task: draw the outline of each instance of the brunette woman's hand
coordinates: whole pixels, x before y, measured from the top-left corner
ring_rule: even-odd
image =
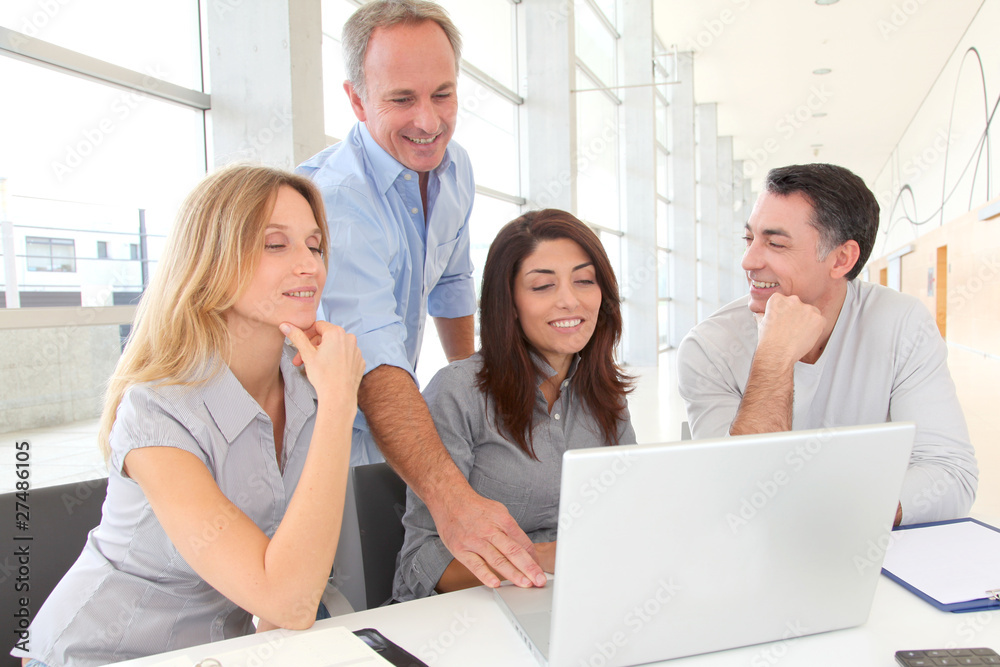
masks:
[[[553,541],[551,542],[535,543],[535,549],[538,563],[542,568],[544,572],[553,574],[555,569],[556,548],[557,542]]]

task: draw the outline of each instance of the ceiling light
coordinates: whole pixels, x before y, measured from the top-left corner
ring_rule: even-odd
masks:
[[[825,75],[830,73],[833,71],[829,68],[820,68],[813,70],[812,74],[819,75]]]
[[[824,147],[824,144],[820,143],[816,143],[809,146],[812,148],[820,148]]]
[[[834,4],[840,0],[815,0],[815,4],[823,6],[824,5],[830,5]]]
[[[824,112],[814,112],[811,117],[817,118],[826,117],[828,113]]]

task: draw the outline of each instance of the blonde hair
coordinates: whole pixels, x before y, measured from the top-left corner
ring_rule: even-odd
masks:
[[[230,335],[223,315],[246,290],[256,270],[263,249],[265,229],[269,221],[279,187],[291,186],[308,201],[321,232],[320,244],[325,262],[329,236],[321,194],[307,178],[263,165],[241,163],[225,167],[205,177],[188,196],[181,207],[156,272],[139,303],[131,334],[106,390],[97,444],[107,459],[110,455],[110,435],[124,392],[134,384],[158,381],[168,384],[195,385],[208,380],[230,356]]]

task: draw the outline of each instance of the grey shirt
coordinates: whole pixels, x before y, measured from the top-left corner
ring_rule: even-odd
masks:
[[[795,363],[792,430],[798,430],[902,421],[916,422],[916,435],[900,498],[903,524],[943,520],[966,516],[973,503],[978,481],[978,468],[966,424],[946,361],[947,349],[930,312],[917,298],[877,285],[854,280],[848,282],[845,300],[824,351],[815,364]],[[757,323],[748,306],[748,297],[741,297],[702,321],[682,340],[677,353],[679,392],[685,401],[694,439],[727,436],[746,388],[758,340]]]
[[[425,389],[424,394],[440,438],[473,489],[484,497],[503,503],[533,543],[556,540],[562,457],[565,450],[605,445],[598,424],[581,401],[572,381],[580,359],[575,357],[551,413],[540,388],[542,381],[556,372],[536,355],[534,363],[545,372],[538,379],[533,420],[532,444],[538,460],[533,460],[499,430],[494,419],[494,402],[476,387],[476,374],[482,366],[481,356],[477,354],[465,360],[455,362],[439,371]],[[407,510],[402,520],[406,531],[394,583],[393,598],[402,601],[431,595],[441,576],[453,558],[439,537],[429,510],[416,494],[407,490]],[[634,444],[636,437],[627,411],[619,427],[619,444]]]
[[[206,384],[193,387],[149,384],[131,386],[123,397],[110,438],[112,452],[107,496],[100,525],[90,533],[83,552],[43,605],[30,626],[29,651],[12,651],[17,657],[33,657],[53,667],[100,665],[253,633],[252,616],[210,586],[184,561],[162,528],[139,485],[121,471],[126,454],[133,449],[152,446],[174,447],[190,452],[203,461],[228,499],[271,538],[281,521],[302,472],[315,423],[316,393],[299,369],[290,364],[294,350],[287,347],[280,364],[284,382],[286,423],[284,433],[283,470],[276,461],[272,422],[226,366]]]

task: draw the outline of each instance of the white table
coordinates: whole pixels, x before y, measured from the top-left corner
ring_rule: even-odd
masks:
[[[985,646],[1000,650],[1000,610],[959,614],[940,611],[882,575],[879,582],[871,615],[866,624],[853,628],[659,663],[673,667],[776,667],[895,667],[895,650]],[[343,625],[351,631],[372,626],[432,667],[530,667],[537,665],[495,603],[491,591],[482,587],[337,617],[316,623],[315,629]],[[119,665],[152,667],[170,657],[189,656],[191,665],[199,659],[244,647],[248,655],[261,656],[261,648],[270,643],[266,653],[274,659],[254,664],[280,665],[280,643],[273,632],[269,632],[128,662]]]

